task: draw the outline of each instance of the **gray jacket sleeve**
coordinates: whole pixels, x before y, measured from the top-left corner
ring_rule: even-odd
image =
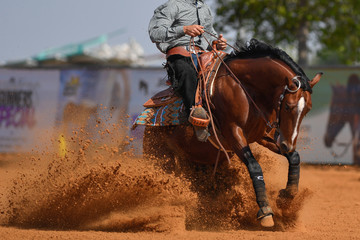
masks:
[[[209,41],[211,45],[213,41],[218,40],[218,38],[217,37],[219,36],[217,32],[215,30],[213,26],[213,18],[211,12],[211,11],[208,7],[208,13],[211,19],[211,25],[209,31],[212,34],[216,36],[218,36],[216,37],[206,34],[210,41]],[[210,46],[209,47],[210,49]]]
[[[163,4],[158,8],[154,11],[154,15],[150,21],[148,29],[151,41],[155,43],[162,43],[171,41],[180,37],[184,36],[185,34],[183,30],[183,26],[178,26],[174,27],[172,26],[175,20],[177,10],[177,6],[171,6],[167,4]]]

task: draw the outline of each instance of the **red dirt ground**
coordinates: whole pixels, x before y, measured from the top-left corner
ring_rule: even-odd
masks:
[[[258,222],[254,219],[257,211],[251,185],[244,167],[235,157],[230,168],[219,169],[215,184],[220,193],[209,198],[202,198],[193,191],[192,183],[182,175],[167,174],[159,170],[149,161],[137,158],[128,152],[120,153],[110,147],[94,145],[90,142],[85,142],[79,150],[70,151],[67,158],[61,158],[56,153],[8,154],[0,155],[0,239],[109,239],[194,239],[198,240],[221,239],[355,239],[360,239],[360,168],[351,166],[322,166],[302,165],[299,193],[288,210],[276,207],[277,192],[286,185],[287,163],[283,158],[257,145],[251,145],[256,157],[262,166],[270,201],[275,213],[275,228],[267,230],[259,228]],[[203,189],[214,189],[210,170],[202,172],[195,182],[205,185]],[[197,207],[197,202],[202,202],[202,207]],[[224,186],[227,190],[221,191]]]

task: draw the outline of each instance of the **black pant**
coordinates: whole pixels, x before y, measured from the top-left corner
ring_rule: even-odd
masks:
[[[175,91],[176,91],[183,97],[183,101],[185,106],[185,110],[188,115],[190,114],[190,109],[195,103],[195,97],[197,85],[198,84],[197,73],[190,57],[186,57],[179,55],[172,55],[167,59],[168,67],[168,72],[170,80]]]

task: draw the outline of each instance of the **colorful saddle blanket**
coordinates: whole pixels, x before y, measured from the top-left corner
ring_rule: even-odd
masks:
[[[165,105],[153,107],[148,107],[138,116],[133,124],[132,129],[135,129],[138,125],[157,126],[164,126],[179,125],[184,124],[187,120],[186,115],[184,109],[183,101],[181,97],[176,97],[175,101],[173,101]]]

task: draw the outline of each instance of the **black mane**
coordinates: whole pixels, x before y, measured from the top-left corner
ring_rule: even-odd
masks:
[[[227,60],[238,58],[242,59],[251,58],[269,57],[274,59],[278,59],[282,61],[288,65],[294,72],[301,77],[302,84],[302,88],[307,91],[312,92],[312,90],[309,84],[309,79],[304,72],[300,66],[284,51],[278,48],[273,47],[270,45],[253,38],[248,42],[244,45],[240,45],[240,50],[235,50],[230,54],[228,55]],[[239,46],[239,44],[236,45]]]

